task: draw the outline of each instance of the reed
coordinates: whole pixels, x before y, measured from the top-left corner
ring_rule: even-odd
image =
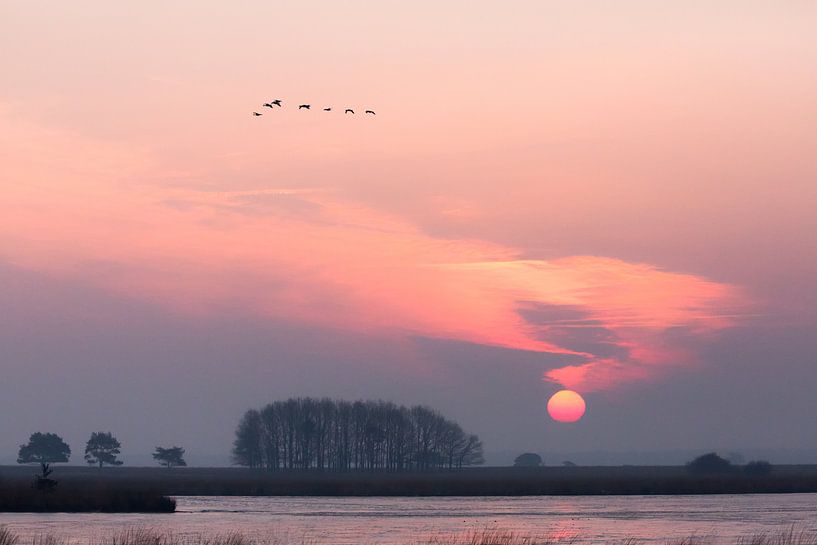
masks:
[[[463,533],[456,533],[448,535],[443,534],[434,536],[418,545],[573,545],[577,540],[572,536],[562,536],[558,537],[522,535],[516,532],[493,527],[487,527],[482,529],[473,530]]]
[[[97,542],[90,543],[89,545],[255,545],[254,541],[240,533],[236,532],[219,535],[188,537],[182,537],[172,533],[143,528],[131,528],[101,539]]]
[[[740,539],[736,545],[817,545],[817,533],[807,531],[793,527],[788,528],[788,529],[771,534],[767,533],[757,533]]]
[[[73,540],[72,545],[315,545],[306,541],[290,542],[276,538],[253,538],[237,532],[211,535],[179,535],[172,532],[145,528],[130,528],[119,532],[78,542]],[[462,533],[440,534],[406,545],[582,545],[591,543],[578,536],[539,536],[523,535],[513,531],[492,527]],[[754,533],[739,538],[731,542],[722,540],[715,536],[704,536],[696,535],[664,541],[666,545],[817,545],[817,533],[791,527],[772,533]],[[0,545],[70,545],[67,540],[51,534],[40,535],[26,541],[7,528],[0,525]],[[620,541],[610,541],[610,545],[637,545],[642,542],[635,537]]]
[[[0,545],[17,545],[18,541],[18,536],[4,526],[0,526]]]

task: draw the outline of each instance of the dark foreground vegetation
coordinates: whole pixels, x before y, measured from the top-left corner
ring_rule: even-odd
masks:
[[[133,528],[112,535],[90,538],[85,543],[89,545],[309,545],[304,542],[287,543],[275,538],[266,540],[251,538],[239,533],[208,536],[204,535],[184,536],[147,529]],[[441,534],[429,536],[418,536],[418,540],[404,545],[580,545],[587,542],[580,536],[528,536],[497,528],[487,528],[463,533]],[[774,533],[752,534],[738,539],[731,543],[722,541],[715,537],[692,536],[685,538],[665,541],[666,545],[817,545],[817,533],[791,529],[787,529]],[[52,534],[41,535],[32,540],[24,541],[12,531],[0,526],[0,545],[69,545],[68,541]],[[610,545],[635,545],[641,541],[635,537],[624,541],[610,542]]]
[[[421,472],[354,471],[341,473],[312,470],[270,472],[240,468],[136,468],[114,467],[102,469],[69,466],[59,468],[59,494],[71,490],[152,491],[156,494],[171,496],[198,495],[341,496],[474,496],[557,495],[645,495],[690,494],[789,493],[817,492],[817,466],[775,466],[771,473],[764,475],[748,475],[742,472],[708,475],[692,474],[684,467],[545,467],[525,468],[472,468],[452,471],[444,470]],[[0,470],[0,496],[5,504],[9,487],[30,488],[31,468],[4,465]]]
[[[0,479],[0,512],[91,512],[124,513],[134,512],[147,513],[171,513],[175,511],[176,501],[137,483],[120,484],[100,482],[99,480],[89,483],[73,480],[50,489],[38,489],[23,478]]]

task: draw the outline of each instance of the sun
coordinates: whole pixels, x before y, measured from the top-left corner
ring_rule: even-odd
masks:
[[[579,421],[585,413],[586,409],[586,404],[581,395],[571,390],[561,390],[553,395],[549,400],[547,406],[547,410],[552,419],[559,422],[570,423]]]

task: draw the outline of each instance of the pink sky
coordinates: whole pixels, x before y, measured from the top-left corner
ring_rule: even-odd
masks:
[[[416,3],[250,2],[240,7],[216,2],[142,2],[129,7],[109,2],[11,2],[0,7],[3,85],[0,89],[1,261],[195,317],[237,307],[255,316],[387,337],[430,337],[566,356],[567,364],[542,370],[543,379],[587,393],[667,377],[673,369],[704,366],[696,348],[721,332],[760,319],[797,321],[813,316],[815,295],[801,291],[817,271],[814,207],[817,202],[817,39],[813,30],[817,7],[811,3],[687,3],[669,7],[649,2],[624,2],[608,7],[561,2],[420,2]],[[324,106],[377,109],[377,118],[321,112]],[[276,97],[287,107],[271,113],[259,105]],[[301,101],[314,104],[311,112],[293,109]]]

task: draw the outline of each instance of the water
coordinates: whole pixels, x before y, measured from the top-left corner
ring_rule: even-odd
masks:
[[[260,540],[285,544],[343,545],[414,544],[430,537],[493,528],[513,531],[525,536],[546,537],[586,543],[601,544],[633,538],[649,543],[691,536],[715,536],[724,542],[755,532],[775,532],[793,525],[798,529],[817,532],[817,494],[782,495],[523,497],[429,498],[363,498],[199,497],[179,497],[177,513],[167,515],[113,514],[0,514],[0,523],[29,538],[46,533],[52,533],[71,540],[84,542],[132,527],[143,527],[170,531],[180,537],[209,536],[237,531]]]

